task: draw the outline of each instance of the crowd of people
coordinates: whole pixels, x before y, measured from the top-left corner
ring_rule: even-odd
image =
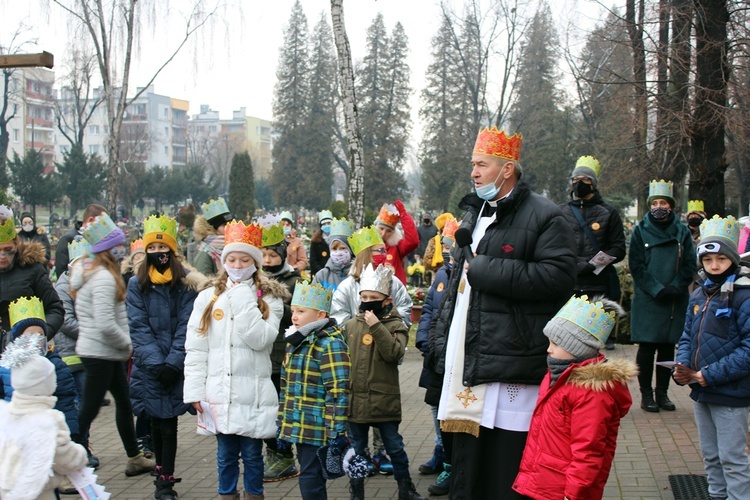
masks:
[[[417,471],[437,476],[428,493],[458,499],[531,498],[601,499],[614,457],[620,422],[633,405],[627,382],[637,377],[644,412],[675,411],[667,392],[671,381],[690,385],[711,498],[750,498],[750,468],[745,447],[750,403],[750,273],[741,260],[750,229],[731,217],[707,216],[701,203],[692,200],[683,224],[669,181],[650,182],[647,213],[632,231],[628,250],[622,217],[599,192],[600,163],[592,156],[580,157],[570,174],[570,201],[558,207],[524,181],[520,158],[522,137],[493,128],[479,131],[471,161],[474,190],[460,201],[461,216],[421,214],[419,227],[400,200],[382,207],[373,225],[357,229],[354,223],[322,210],[307,252],[291,212],[267,214],[248,224],[235,220],[223,198],[204,204],[193,228],[197,247],[189,263],[178,244],[176,219],[156,214],[143,221],[143,238],[131,242],[100,205],[90,204],[77,226],[59,240],[56,255],[57,281],[53,286],[45,267],[51,253],[37,240],[33,217],[23,213],[19,232],[12,211],[0,205],[0,311],[3,354],[0,364],[4,402],[0,404],[0,442],[5,450],[31,449],[27,444],[53,437],[35,452],[36,468],[18,470],[18,452],[0,457],[0,493],[12,496],[33,488],[38,499],[76,492],[65,476],[84,466],[99,467],[88,436],[109,391],[114,401],[116,427],[124,449],[125,475],[153,474],[155,500],[176,500],[180,480],[176,466],[179,416],[195,414],[200,432],[215,437],[219,496],[223,499],[264,499],[264,482],[298,477],[302,499],[326,499],[326,481],[348,475],[351,500],[366,498],[366,476],[378,473],[395,477],[399,500],[425,499],[416,489],[399,425],[402,419],[399,370],[410,334],[413,304],[406,287],[409,274],[434,274],[415,332],[415,344],[424,357],[420,381],[436,428],[434,454]],[[626,259],[633,281],[630,338],[639,345],[636,360],[605,358],[617,322],[624,314],[617,263]],[[10,428],[30,415],[37,419],[21,436]],[[31,473],[50,479],[34,482]]]

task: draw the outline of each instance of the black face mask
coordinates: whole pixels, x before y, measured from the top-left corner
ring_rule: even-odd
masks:
[[[360,312],[363,313],[369,310],[370,311],[377,315],[381,313],[384,309],[383,302],[385,301],[374,301],[370,302],[361,302],[359,308]]]
[[[164,273],[170,266],[170,260],[171,262],[170,254],[170,250],[165,252],[149,252],[146,254],[148,263],[156,269],[160,273]]]
[[[583,198],[593,193],[594,193],[594,189],[593,184],[588,184],[581,181],[576,181],[578,182],[573,183],[573,191],[578,198]]]
[[[263,266],[263,271],[269,274],[274,275],[280,272],[284,267],[285,262],[284,264],[283,260],[280,264],[272,266]]]
[[[717,275],[718,274],[712,274],[706,271],[704,267],[704,272],[709,279],[713,282],[717,284],[723,284],[727,279],[727,278],[735,273],[737,269],[737,266],[733,265],[726,270],[722,273]]]
[[[700,226],[702,222],[702,218],[693,217],[688,219],[688,225],[691,227],[695,228]]]
[[[424,226],[425,225],[430,225],[431,221],[430,219],[423,219]]]

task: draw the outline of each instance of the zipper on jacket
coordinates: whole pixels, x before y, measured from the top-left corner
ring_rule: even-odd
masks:
[[[701,339],[703,331],[703,326],[705,319],[708,306],[711,300],[719,291],[718,290],[712,294],[709,297],[708,295],[701,311],[702,315],[701,319],[697,338],[696,349],[693,361],[693,366],[696,371],[700,369],[698,365],[699,354],[701,343]]]

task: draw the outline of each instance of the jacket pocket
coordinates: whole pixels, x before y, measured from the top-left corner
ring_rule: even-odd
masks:
[[[370,409],[369,413],[372,418],[388,417],[395,417],[400,415],[400,390],[398,386],[394,386],[390,384],[380,383],[371,383],[369,393]]]

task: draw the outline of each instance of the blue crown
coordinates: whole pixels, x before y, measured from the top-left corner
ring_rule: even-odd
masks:
[[[85,229],[81,233],[89,244],[95,245],[104,239],[104,238],[117,229],[116,225],[112,220],[109,215],[106,213],[96,217],[94,221]]]
[[[319,223],[327,219],[333,219],[333,215],[331,211],[329,210],[324,210],[318,213],[318,221]]]
[[[344,236],[348,238],[353,235],[356,228],[355,223],[344,218],[340,219],[335,218],[332,220],[331,227],[330,236]]]
[[[279,215],[279,219],[282,220],[286,219],[292,222],[292,224],[295,220],[294,217],[291,213],[290,211],[282,211]]]
[[[230,212],[226,201],[220,197],[216,200],[211,199],[208,204],[202,204],[201,207],[203,214],[208,221],[220,215],[225,214]]]
[[[671,198],[673,197],[673,181],[658,180],[660,181],[654,180],[649,183],[649,198],[654,197],[665,196]]]
[[[588,296],[584,295],[579,298],[574,296],[564,305],[556,315],[556,317],[566,320],[580,327],[601,342],[605,343],[616,321],[616,316],[614,312],[606,312],[601,302],[592,303],[588,301]]]
[[[735,246],[738,245],[740,230],[739,224],[735,218],[731,215],[724,218],[719,217],[719,215],[714,215],[713,218],[703,220],[700,226],[700,235],[702,240],[710,237],[715,238],[722,238],[732,242]]]
[[[297,282],[295,288],[293,297],[291,303],[292,306],[298,306],[323,311],[329,314],[331,307],[333,289],[323,287],[319,282],[311,285],[306,281],[301,282]]]
[[[69,262],[73,262],[77,258],[87,255],[91,253],[91,246],[85,238],[81,238],[76,241],[74,241],[68,244],[69,258]]]

